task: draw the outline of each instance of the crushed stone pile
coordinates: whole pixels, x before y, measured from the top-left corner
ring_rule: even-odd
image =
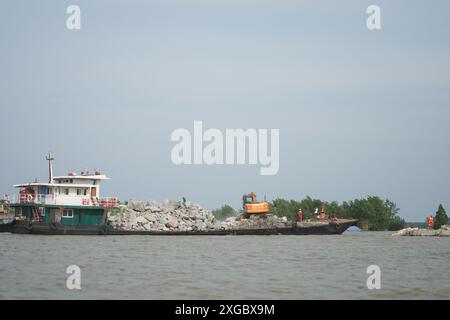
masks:
[[[450,226],[446,225],[445,225],[440,228],[440,229],[436,230],[432,230],[416,228],[406,228],[399,231],[393,234],[393,236],[443,236],[447,237],[450,236]]]
[[[116,229],[142,231],[202,231],[215,229],[217,224],[216,220],[212,213],[198,205],[185,202],[181,202],[170,200],[160,204],[152,200],[146,204],[142,201],[138,200],[130,200],[127,206],[121,206],[119,214],[109,216],[110,225]]]
[[[138,200],[130,200],[127,205],[123,205],[119,207],[119,213],[113,214],[109,214],[108,219],[110,224],[114,229],[138,231],[204,231],[219,230],[242,229],[277,228],[288,227],[290,224],[286,217],[279,217],[271,215],[264,217],[257,217],[253,216],[246,220],[240,216],[230,217],[222,221],[217,220],[211,212],[197,204],[192,204],[185,201],[166,200],[163,204],[152,201],[148,203]]]
[[[230,217],[221,222],[220,223],[220,228],[225,230],[234,229],[259,229],[278,228],[282,228],[291,226],[286,217],[280,217],[273,215],[268,214],[264,217],[254,215],[247,219],[242,218],[241,216],[235,217]]]

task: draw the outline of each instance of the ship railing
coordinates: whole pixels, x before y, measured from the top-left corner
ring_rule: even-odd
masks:
[[[55,201],[55,196],[52,194],[19,194],[18,198],[18,202],[21,203],[29,203],[42,204],[46,204],[51,203]]]
[[[117,197],[103,197],[98,200],[98,204],[103,207],[115,207],[119,205],[119,201]]]
[[[117,197],[103,197],[99,198],[97,197],[83,196],[83,197],[71,195],[37,194],[19,194],[16,201],[15,197],[11,199],[13,203],[28,204],[47,204],[72,205],[91,206],[112,207],[117,207],[120,203]]]

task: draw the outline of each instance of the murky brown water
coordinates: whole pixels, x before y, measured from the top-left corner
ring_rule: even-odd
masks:
[[[145,236],[47,236],[0,234],[0,298],[5,299],[92,299],[267,299],[367,299],[450,299],[450,238],[391,237],[389,233],[378,233],[368,232],[347,234],[336,236],[205,236],[183,237]],[[67,290],[66,285],[66,267],[73,264],[81,268],[81,290]],[[375,264],[381,267],[381,290],[367,290],[367,266]]]

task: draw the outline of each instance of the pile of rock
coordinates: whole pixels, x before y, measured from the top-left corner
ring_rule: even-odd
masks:
[[[399,231],[393,234],[393,236],[450,236],[450,226],[445,225],[440,228],[440,229],[436,230],[432,230],[415,228],[406,228]]]
[[[116,229],[142,231],[203,231],[217,229],[217,222],[212,214],[207,210],[196,204],[191,204],[186,202],[172,201],[166,201],[161,204],[152,201],[146,204],[142,201],[136,200],[130,200],[127,206],[121,206],[119,214],[109,216],[110,225]]]
[[[241,216],[237,217],[232,217],[228,218],[224,221],[220,222],[219,225],[220,229],[224,230],[237,229],[258,229],[277,228],[281,228],[290,226],[286,217],[280,217],[272,215],[260,216],[255,215],[247,219],[242,218]]]
[[[111,226],[116,229],[124,230],[143,231],[198,231],[219,230],[242,229],[277,228],[288,227],[290,224],[286,217],[280,217],[269,215],[263,217],[253,216],[246,220],[240,216],[230,217],[223,221],[216,220],[211,212],[196,204],[191,204],[185,201],[166,201],[162,204],[152,201],[146,204],[142,201],[136,200],[130,200],[126,206],[120,206],[120,213],[110,214],[108,218]]]

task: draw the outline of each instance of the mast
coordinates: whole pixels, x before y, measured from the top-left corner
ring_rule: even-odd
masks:
[[[48,179],[49,183],[53,183],[53,176],[52,161],[55,160],[52,156],[51,152],[49,152],[47,158],[46,156],[46,160],[50,163],[48,165],[49,177]]]

